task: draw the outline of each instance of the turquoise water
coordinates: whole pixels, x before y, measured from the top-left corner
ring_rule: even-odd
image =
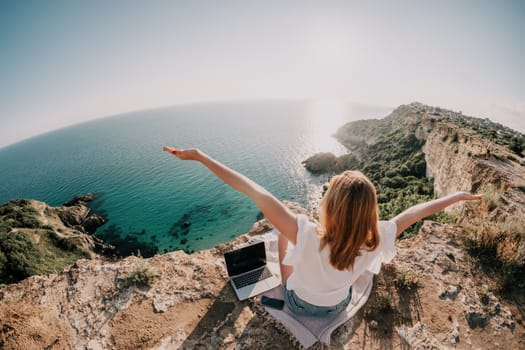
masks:
[[[256,220],[259,210],[251,201],[224,184],[199,163],[181,161],[161,151],[164,144],[179,148],[198,147],[218,160],[252,178],[280,198],[299,202],[310,209],[316,206],[321,185],[327,179],[309,175],[300,162],[318,151],[331,151],[341,155],[346,150],[329,135],[352,117],[346,113],[336,113],[334,108],[315,105],[309,102],[266,102],[262,103],[223,103],[181,106],[123,114],[76,125],[27,140],[0,150],[0,203],[15,198],[33,198],[57,206],[79,193],[94,193],[98,196],[91,206],[95,211],[103,213],[109,222],[97,231],[97,235],[112,243],[133,248],[141,247],[143,255],[183,248],[188,251],[206,249],[247,231]],[[192,225],[184,229],[183,221],[189,221]]]

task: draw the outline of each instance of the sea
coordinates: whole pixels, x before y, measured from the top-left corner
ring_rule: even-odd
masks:
[[[181,249],[191,252],[209,248],[247,232],[261,216],[259,209],[246,197],[230,188],[198,162],[181,160],[161,150],[164,144],[175,148],[198,148],[219,161],[249,177],[283,200],[296,201],[310,210],[315,211],[326,176],[315,176],[305,170],[302,161],[318,152],[330,152],[340,155],[348,152],[332,135],[339,127],[352,120],[383,117],[390,111],[386,108],[361,105],[351,105],[336,101],[247,101],[192,104],[140,111],[97,119],[40,135],[0,149],[0,204],[16,198],[32,198],[58,207],[78,194],[93,193],[96,199],[89,204],[93,212],[102,214],[108,222],[97,230],[96,235],[127,253],[138,251],[144,256]]]

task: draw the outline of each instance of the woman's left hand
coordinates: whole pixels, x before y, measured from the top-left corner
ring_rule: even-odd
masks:
[[[467,192],[457,192],[455,195],[457,196],[458,200],[479,200],[483,199],[483,194],[471,194]]]

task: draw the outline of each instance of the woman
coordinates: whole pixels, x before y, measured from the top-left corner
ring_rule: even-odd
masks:
[[[296,215],[265,189],[246,177],[220,163],[197,149],[175,149],[165,146],[163,150],[172,154],[182,160],[192,160],[199,161],[227,184],[252,199],[266,217],[280,233],[278,243],[280,265],[284,299],[290,310],[301,315],[325,316],[339,312],[346,308],[351,298],[351,285],[365,270],[378,274],[382,263],[390,262],[396,253],[394,245],[395,239],[407,228],[421,219],[437,212],[456,202],[464,200],[480,200],[482,196],[459,192],[431,201],[413,206],[389,221],[378,221],[376,192],[372,183],[362,173],[355,171],[346,171],[332,178],[327,191],[320,203],[319,224],[311,223],[305,215]]]

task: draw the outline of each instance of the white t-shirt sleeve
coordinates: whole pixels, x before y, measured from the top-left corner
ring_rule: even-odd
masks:
[[[379,245],[374,252],[374,256],[368,268],[367,269],[374,274],[378,274],[383,263],[388,263],[395,257],[396,253],[395,243],[397,228],[395,222],[391,221],[379,221],[380,244]]]
[[[285,256],[282,263],[285,265],[293,266],[300,262],[302,257],[308,240],[312,238],[310,230],[311,226],[316,224],[309,221],[309,219],[306,215],[298,214],[297,217],[297,224],[298,228],[296,244],[294,245],[290,242],[289,242]]]

